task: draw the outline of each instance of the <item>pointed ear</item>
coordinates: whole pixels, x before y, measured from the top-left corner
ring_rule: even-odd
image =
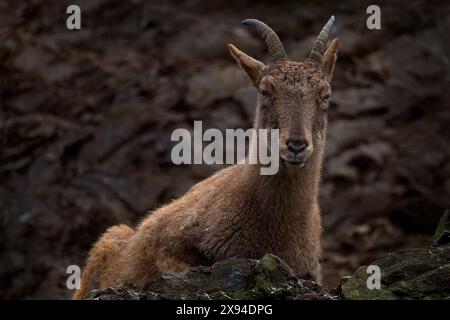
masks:
[[[325,79],[329,82],[331,81],[334,69],[335,63],[337,59],[338,44],[338,40],[334,39],[328,47],[325,53],[324,54],[322,62],[322,68],[324,73]]]
[[[235,47],[234,45],[228,43],[228,48],[231,55],[238,63],[241,68],[246,72],[255,85],[258,85],[258,80],[262,70],[266,68],[263,63],[249,56]]]

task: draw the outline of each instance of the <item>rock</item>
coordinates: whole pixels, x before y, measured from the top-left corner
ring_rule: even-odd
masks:
[[[353,116],[368,113],[382,111],[387,108],[383,100],[384,88],[381,86],[373,86],[369,88],[351,88],[344,90],[337,90],[333,96],[333,100],[337,105],[339,113],[346,116]]]
[[[434,237],[433,246],[439,246],[443,245],[450,244],[450,210],[446,210],[444,214],[442,216],[438,224]]]
[[[446,211],[442,217],[437,229],[435,239],[433,245],[438,247],[434,247],[427,249],[407,249],[399,250],[381,257],[371,264],[379,267],[381,272],[381,289],[368,289],[366,282],[369,276],[366,266],[362,266],[341,287],[342,295],[344,299],[417,299],[425,300],[434,299],[450,299],[450,246],[444,244],[448,244],[449,211]]]
[[[238,24],[230,22],[224,23],[217,21],[212,22],[205,19],[196,19],[195,21],[191,21],[187,27],[180,30],[176,30],[176,34],[168,40],[164,50],[164,55],[167,60],[176,63],[192,63],[192,61],[209,61],[220,58],[225,59],[232,60],[226,47],[226,43],[232,43],[243,50],[252,55],[262,51],[263,46],[257,37],[251,35],[250,30],[240,27]]]
[[[243,258],[230,258],[216,263],[210,267],[203,266],[191,268],[188,272],[163,274],[161,278],[141,288],[129,285],[124,285],[91,292],[86,299],[103,300],[117,299],[122,300],[150,300],[173,299],[198,299],[202,300],[221,299],[285,299],[292,300],[301,299],[312,300],[323,299],[327,300],[337,299],[314,282],[296,278],[292,269],[276,256],[269,253],[259,260]]]
[[[391,147],[387,143],[381,142],[375,142],[373,143],[361,144],[357,147],[347,150],[329,160],[327,171],[329,177],[335,177],[339,176],[356,182],[361,175],[359,171],[364,173],[369,171],[370,167],[381,167],[386,162],[386,158],[392,153]]]
[[[215,65],[191,76],[190,80],[188,82],[188,91],[186,97],[186,102],[194,108],[204,108],[210,106],[213,102],[230,97],[238,90],[250,87],[250,81],[246,78],[245,73],[236,66],[227,66]]]
[[[389,135],[391,130],[387,126],[384,120],[376,118],[364,117],[358,117],[358,121],[346,120],[341,119],[330,123],[327,131],[328,133],[328,146],[326,151],[328,157],[332,157],[346,149],[357,145],[375,137],[379,139],[385,140],[385,137]]]
[[[48,82],[55,82],[68,79],[75,73],[75,69],[73,66],[55,61],[51,54],[40,48],[36,47],[27,47],[17,57],[14,62],[15,67],[22,71],[33,73],[40,76],[45,75],[44,80]]]

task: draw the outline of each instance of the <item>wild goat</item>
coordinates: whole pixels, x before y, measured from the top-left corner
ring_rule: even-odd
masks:
[[[274,175],[260,175],[259,165],[241,164],[228,167],[192,187],[183,197],[149,214],[135,230],[125,225],[114,226],[108,229],[90,251],[81,281],[81,288],[75,293],[74,298],[82,298],[93,289],[124,283],[142,285],[159,277],[162,272],[173,271],[182,271],[192,266],[205,265],[233,256],[259,258],[268,253],[276,254],[287,262],[297,273],[299,277],[308,277],[320,282],[321,220],[318,202],[319,181],[326,134],[328,101],[331,93],[330,83],[337,55],[338,42],[335,38],[327,48],[329,33],[334,21],[332,16],[318,36],[308,58],[301,63],[288,60],[283,46],[275,32],[263,22],[253,19],[244,19],[243,24],[255,27],[267,44],[271,60],[267,66],[229,44],[228,48],[232,56],[251,79],[259,93],[254,128],[279,129],[280,170]]]

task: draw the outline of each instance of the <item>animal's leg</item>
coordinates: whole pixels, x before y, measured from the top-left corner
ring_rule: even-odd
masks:
[[[157,262],[157,266],[158,268],[161,273],[168,272],[181,272],[186,270],[193,266],[192,264],[188,262],[173,255],[167,254],[161,254]]]
[[[108,229],[96,243],[90,252],[81,279],[81,284],[80,289],[77,290],[73,296],[73,299],[81,299],[94,289],[100,288],[106,279],[114,277],[104,273],[108,271],[110,264],[115,261],[111,261],[116,257],[118,252],[126,241],[128,239],[134,234],[134,230],[125,225],[117,225]]]

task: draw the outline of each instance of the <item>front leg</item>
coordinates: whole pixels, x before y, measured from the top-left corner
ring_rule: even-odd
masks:
[[[192,268],[192,264],[188,262],[173,255],[167,254],[162,254],[164,255],[160,255],[156,263],[158,269],[161,273],[170,272],[182,272],[188,270],[191,266]]]
[[[156,264],[161,273],[168,272],[180,272],[185,271],[190,268],[196,266],[207,266],[212,264],[196,247],[191,245],[187,246],[186,245],[178,250],[170,250],[160,251],[160,252],[156,261]]]

